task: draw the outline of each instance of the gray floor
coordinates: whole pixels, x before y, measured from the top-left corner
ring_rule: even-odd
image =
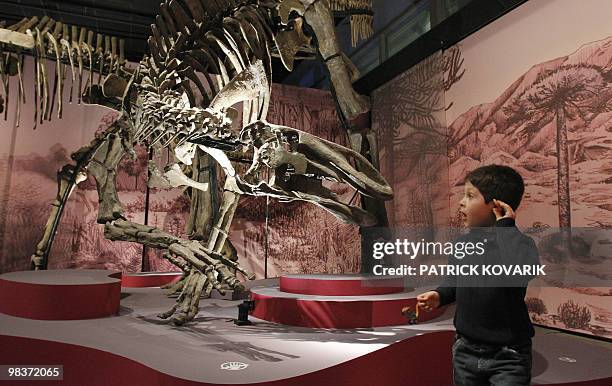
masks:
[[[201,310],[194,324],[184,327],[176,327],[166,321],[159,320],[156,315],[172,307],[174,300],[166,297],[159,288],[124,288],[120,316],[92,320],[72,321],[42,321],[18,318],[0,314],[0,330],[2,334],[35,338],[76,344],[108,351],[132,359],[163,372],[186,379],[215,383],[252,383],[287,378],[323,369],[369,353],[405,338],[419,334],[425,330],[452,329],[452,322],[449,314],[429,325],[378,329],[338,330],[314,329],[285,326],[258,320],[253,326],[237,327],[231,320],[237,316],[237,306],[241,301],[202,299]],[[220,364],[232,361],[249,363],[248,369],[243,371],[220,370]]]
[[[404,339],[429,331],[452,330],[452,307],[439,318],[423,325],[343,330],[314,329],[285,326],[254,319],[255,325],[246,327],[238,327],[230,320],[237,316],[237,305],[241,302],[215,299],[202,299],[200,312],[192,325],[180,328],[159,319],[155,316],[173,306],[175,300],[166,297],[159,288],[123,288],[120,316],[92,320],[76,321],[42,321],[18,318],[0,314],[0,333],[70,343],[104,350],[132,359],[163,372],[185,379],[214,383],[253,383],[287,378],[323,369],[372,352]],[[534,341],[534,383],[546,384],[608,377],[612,376],[612,345],[572,336],[562,333],[539,328]],[[220,364],[237,360],[250,365],[243,371],[220,370]],[[279,285],[275,279],[251,284]]]
[[[535,327],[536,334],[533,340],[533,383],[540,384],[549,384],[573,382],[584,380],[612,378],[612,343],[577,336],[541,327]]]

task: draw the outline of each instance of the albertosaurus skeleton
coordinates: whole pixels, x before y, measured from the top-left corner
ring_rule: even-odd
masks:
[[[50,119],[53,107],[52,96],[57,95],[59,117],[62,111],[61,97],[66,63],[72,68],[71,94],[76,83],[78,101],[106,106],[121,113],[115,124],[102,135],[71,155],[76,164],[64,166],[58,174],[58,193],[43,235],[32,258],[34,269],[46,269],[48,254],[64,205],[76,185],[89,173],[95,178],[100,202],[97,221],[105,226],[105,235],[108,239],[131,241],[164,251],[162,256],[184,271],[183,278],[171,288],[171,292],[180,292],[176,305],[159,317],[172,319],[176,325],[192,320],[198,311],[200,295],[241,286],[235,272],[253,277],[237,264],[236,252],[228,238],[231,222],[241,194],[273,196],[283,201],[303,200],[321,206],[343,220],[366,226],[377,223],[375,216],[362,208],[343,203],[321,183],[325,179],[348,183],[363,195],[382,201],[392,198],[392,189],[363,154],[296,129],[265,122],[270,99],[272,72],[271,57],[276,54],[290,71],[297,56],[318,56],[328,69],[341,116],[344,123],[369,109],[367,101],[353,90],[351,81],[356,76],[355,69],[341,52],[335,36],[333,15],[328,0],[213,0],[170,0],[162,3],[148,40],[150,54],[133,69],[126,65],[122,40],[97,34],[97,47],[93,48],[93,32],[64,25],[49,19],[27,19],[0,31],[0,39],[4,52],[0,53],[0,70],[4,86],[5,104],[9,101],[7,76],[20,75],[19,104],[24,96],[21,70],[23,53],[33,54],[36,61],[36,103],[40,120]],[[168,148],[174,156],[163,173],[153,167],[149,183],[165,188],[188,186],[192,188],[192,206],[187,228],[191,239],[181,239],[156,228],[128,221],[124,216],[115,185],[118,164],[126,154],[133,154],[135,143],[155,149]],[[334,10],[356,14],[354,37],[369,34],[364,19],[372,13],[364,0],[340,0],[331,2]],[[219,208],[210,201],[215,189],[208,184],[215,181],[214,168],[208,168],[210,159],[216,160],[226,174]],[[56,60],[55,87],[50,95],[44,59]],[[253,165],[241,176],[231,162],[236,156],[251,159]],[[360,145],[373,136],[350,133],[351,143]],[[233,106],[240,103],[242,107],[242,129],[233,129],[239,114]],[[90,71],[83,91],[83,67]],[[98,73],[98,85],[94,83],[93,72]]]

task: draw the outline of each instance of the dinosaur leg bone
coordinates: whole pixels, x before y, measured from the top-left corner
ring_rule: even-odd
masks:
[[[304,19],[314,32],[317,38],[318,50],[321,55],[330,74],[330,78],[343,114],[348,119],[352,119],[362,113],[369,111],[369,104],[366,98],[356,93],[352,87],[350,70],[353,66],[348,66],[341,52],[334,30],[335,26],[328,0],[319,0],[307,5],[304,15]],[[307,0],[302,0],[303,4],[312,2]]]
[[[236,187],[235,179],[233,177],[227,176],[225,184],[221,206],[219,209],[215,218],[213,227],[208,242],[208,248],[214,252],[221,253],[228,236],[232,220],[239,202],[240,194],[239,190]]]
[[[198,310],[199,300],[203,290],[208,294],[213,288],[222,291],[222,284],[226,284],[231,288],[241,288],[240,282],[229,269],[234,269],[249,277],[253,277],[236,263],[225,258],[221,255],[206,248],[198,241],[181,239],[153,227],[119,219],[105,223],[105,237],[111,240],[118,240],[136,242],[150,247],[164,250],[164,257],[187,273],[184,286],[175,306],[159,317],[166,318],[172,316],[172,320],[177,326],[193,319]]]
[[[108,143],[119,128],[116,126],[111,126],[103,137],[94,139],[91,143],[81,148],[70,156],[76,162],[75,165],[65,165],[58,173],[58,191],[55,199],[52,204],[51,212],[46,224],[42,238],[37,245],[36,250],[31,259],[33,269],[46,269],[48,261],[48,255],[52,245],[56,232],[57,226],[61,218],[66,202],[77,184],[85,178],[85,170],[91,160],[98,151],[102,148],[108,148]]]
[[[103,224],[109,221],[115,220],[123,217],[123,210],[116,191],[116,176],[119,163],[127,151],[124,146],[124,142],[120,135],[111,132],[107,141],[102,144],[92,159],[88,169],[95,179],[100,202],[97,222]]]

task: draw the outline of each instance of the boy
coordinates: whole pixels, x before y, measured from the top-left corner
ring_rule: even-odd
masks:
[[[428,311],[453,302],[457,303],[454,321],[456,329],[455,341],[452,348],[453,358],[453,376],[455,386],[474,385],[510,385],[514,386],[529,385],[531,378],[532,347],[531,342],[534,332],[524,300],[528,281],[534,276],[523,276],[518,287],[504,287],[485,285],[488,279],[447,276],[442,286],[433,291],[425,292],[417,297],[418,307]],[[522,234],[515,226],[516,211],[524,192],[523,178],[511,167],[496,165],[488,165],[474,170],[467,175],[464,184],[464,195],[460,202],[460,210],[465,225],[471,230],[468,234],[461,237],[457,241],[486,241],[483,256],[471,255],[459,260],[449,256],[449,264],[539,264],[538,251],[532,239]],[[479,285],[473,285],[477,279]]]

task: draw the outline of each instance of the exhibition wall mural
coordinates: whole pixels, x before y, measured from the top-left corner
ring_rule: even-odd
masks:
[[[395,191],[395,198],[387,203],[390,224],[397,227],[406,224],[428,227],[447,224],[448,212],[448,193],[447,132],[445,111],[448,107],[445,101],[445,91],[449,89],[463,76],[464,70],[460,50],[456,47],[443,53],[434,54],[378,89],[372,95],[373,108],[372,113],[373,128],[377,133],[380,150],[381,171]]]
[[[18,121],[16,104],[11,103],[0,120],[0,130],[4,139],[0,144],[0,272],[29,269],[31,256],[41,236],[50,211],[50,205],[57,192],[57,171],[70,161],[70,154],[92,139],[96,133],[104,131],[116,118],[116,113],[100,107],[79,105],[75,99],[72,104],[64,104],[63,119],[58,119],[54,111],[51,121],[35,124],[32,118],[35,114],[32,103],[21,104]],[[139,270],[142,253],[141,245],[124,242],[115,243],[104,239],[102,226],[96,226],[98,199],[94,182],[91,178],[81,184],[72,196],[61,220],[57,238],[51,249],[50,268],[103,268],[130,271]],[[120,167],[117,182],[119,194],[126,206],[126,215],[140,220],[144,219],[144,207],[137,204],[144,200],[146,173],[141,173],[138,162],[126,158]],[[24,90],[32,90],[25,95],[26,100],[34,101],[34,85],[32,77],[25,77]],[[27,58],[24,65],[25,70],[33,68],[33,59]],[[17,79],[11,79],[11,89],[17,90]],[[54,65],[48,64],[49,74],[53,74]],[[65,89],[65,99],[68,100],[69,90]]]
[[[422,239],[442,241],[452,236],[445,232],[449,229],[448,172],[448,160],[447,153],[448,131],[445,112],[449,107],[445,99],[445,93],[459,81],[465,72],[460,50],[455,47],[443,53],[439,51],[376,90],[372,95],[372,126],[376,133],[379,146],[381,171],[394,190],[394,199],[386,202],[387,211],[393,239]],[[407,278],[406,285],[412,287],[437,284],[425,276]],[[394,265],[418,265],[420,261],[395,257]],[[446,258],[442,256],[429,256],[428,264],[445,264]]]
[[[98,132],[103,132],[117,118],[115,113],[103,108],[72,103],[64,106],[63,119],[54,118],[36,126],[27,118],[35,116],[30,104],[21,105],[21,119],[17,128],[15,105],[11,105],[5,118],[0,116],[0,129],[7,140],[0,144],[0,272],[29,269],[31,255],[42,234],[57,188],[56,171],[70,161],[70,155]],[[274,277],[284,273],[308,273],[323,272],[350,273],[359,271],[360,246],[358,227],[343,223],[322,209],[307,203],[281,203],[270,199],[269,206],[267,277]],[[79,185],[69,200],[51,251],[49,268],[100,268],[134,272],[140,271],[143,260],[142,247],[137,243],[107,241],[103,235],[103,226],[96,223],[98,200],[94,179],[90,178]],[[301,129],[343,145],[347,144],[330,93],[319,90],[307,89],[274,84],[268,121]],[[260,278],[264,278],[266,247],[266,198],[246,196],[241,200],[232,225],[231,238],[240,258],[240,264]],[[145,219],[147,167],[149,156],[146,149],[137,147],[134,160],[128,157],[122,161],[117,179],[118,191],[128,219],[142,223]],[[182,189],[162,190],[150,189],[147,223],[183,237],[191,203]],[[160,257],[158,251],[146,249],[143,268],[152,271],[175,271],[176,267]],[[334,190],[347,203],[352,197],[352,191]],[[151,155],[162,167],[167,158],[167,153]],[[25,90],[33,90],[32,79],[25,78]],[[25,66],[32,65],[28,59]]]
[[[525,179],[526,189],[524,200],[518,212],[518,223],[539,245],[542,264],[555,263],[559,255],[550,252],[544,245],[553,240],[560,227],[571,228],[574,235],[574,255],[565,262],[569,270],[580,270],[587,285],[556,287],[553,281],[529,289],[528,294],[531,317],[536,323],[596,335],[612,337],[612,301],[610,259],[612,252],[609,231],[595,232],[612,226],[611,171],[612,167],[612,29],[601,13],[612,11],[612,4],[604,1],[592,1],[587,8],[571,1],[553,2],[529,2],[461,42],[461,51],[465,59],[466,75],[445,97],[456,103],[446,112],[450,138],[449,159],[450,202],[455,204],[461,193],[457,184],[464,173],[481,164],[499,163],[515,167]]]
[[[359,229],[356,225],[343,223],[325,210],[309,203],[302,202],[282,203],[270,199],[269,247],[268,277],[274,277],[286,272],[299,273],[359,273],[361,253]],[[348,139],[336,113],[334,101],[329,92],[313,89],[306,89],[284,85],[274,85],[271,104],[267,119],[271,122],[297,128],[338,144],[349,147]],[[358,205],[358,196],[354,197],[354,190],[347,185],[335,184],[324,182],[325,186],[331,188],[341,201],[347,203],[353,199],[353,205]]]
[[[518,226],[534,238],[540,250],[542,264],[557,262],[558,257],[544,246],[554,244],[560,227],[572,227],[574,255],[566,262],[569,269],[577,269],[592,286],[581,285],[561,287],[550,282],[528,288],[527,301],[533,321],[538,324],[606,337],[612,336],[612,298],[610,262],[612,247],[608,229],[612,226],[612,66],[612,30],[603,14],[612,9],[611,3],[600,1],[588,7],[569,1],[553,2],[528,2],[442,53],[434,55],[374,92],[373,127],[380,128],[384,175],[391,178],[397,199],[388,204],[395,213],[394,226],[421,225],[427,217],[410,215],[412,206],[425,200],[431,178],[425,174],[410,176],[410,163],[402,162],[404,148],[412,146],[416,154],[429,153],[429,144],[416,140],[404,144],[402,132],[417,132],[426,126],[424,138],[446,137],[446,168],[428,161],[426,170],[435,169],[436,180],[446,180],[437,189],[446,191],[432,195],[430,203],[420,205],[422,213],[436,213],[431,208],[447,208],[446,221],[432,222],[437,225],[459,226],[458,203],[463,193],[462,183],[467,172],[485,164],[501,164],[513,167],[525,178],[526,191],[517,215]],[[425,125],[415,117],[430,99],[414,97],[417,87],[409,91],[405,85],[414,73],[436,66],[443,69],[450,53],[458,51],[459,66],[455,83],[445,87],[437,107],[425,111],[439,111],[437,123]],[[385,143],[393,140],[393,152]],[[390,137],[384,130],[395,130]]]

